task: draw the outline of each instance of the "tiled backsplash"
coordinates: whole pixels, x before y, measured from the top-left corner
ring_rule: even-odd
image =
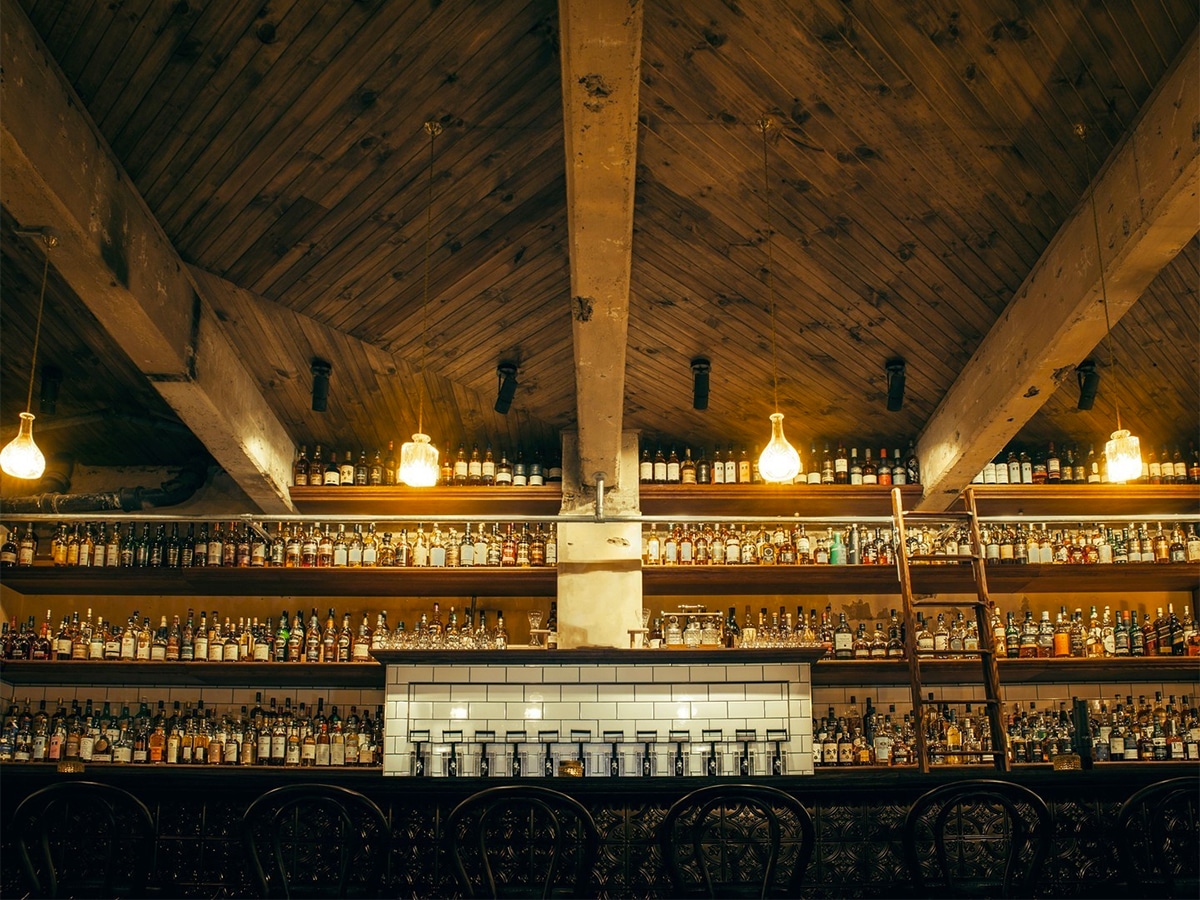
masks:
[[[489,750],[493,774],[505,772],[514,747],[502,746],[510,732],[525,731],[526,738],[517,748],[525,774],[540,776],[546,748],[539,745],[539,732],[557,732],[560,742],[550,746],[553,760],[577,758],[579,747],[571,742],[571,731],[585,731],[592,737],[584,749],[587,774],[607,774],[610,745],[602,740],[605,732],[622,731],[626,745],[619,750],[622,773],[639,772],[644,744],[637,741],[637,732],[653,731],[658,739],[652,751],[657,774],[666,774],[678,749],[669,732],[686,730],[689,740],[683,749],[689,774],[703,773],[711,747],[704,730],[721,730],[718,769],[727,774],[741,751],[735,739],[735,729],[755,729],[756,740],[751,747],[757,774],[764,774],[775,746],[765,741],[768,728],[787,732],[779,748],[785,773],[811,774],[811,687],[809,663],[790,664],[629,665],[603,664],[388,666],[384,774],[410,775],[416,763],[412,733],[428,732],[428,743],[421,746],[428,774],[442,775],[450,749],[445,732],[461,732],[465,744],[455,748],[462,774],[477,774],[479,759],[476,732],[493,731],[497,741]]]

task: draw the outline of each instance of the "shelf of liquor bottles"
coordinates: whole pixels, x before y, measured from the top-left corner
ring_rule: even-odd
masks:
[[[25,595],[130,596],[188,595],[193,596],[390,597],[413,596],[554,596],[556,589],[556,568],[480,567],[294,568],[209,566],[183,569],[157,568],[114,568],[33,566],[4,569],[0,583]]]
[[[322,663],[191,662],[108,661],[96,660],[4,660],[0,665],[0,681],[15,685],[148,685],[212,687],[247,686],[257,688],[283,688],[304,687],[372,689],[384,687],[383,668],[375,662]]]
[[[1131,658],[997,659],[1002,684],[1070,684],[1194,682],[1200,678],[1200,657],[1163,656]],[[825,660],[813,669],[813,686],[908,685],[910,674],[905,660]],[[922,684],[929,685],[968,684],[979,681],[981,661],[974,659],[923,659],[921,665]]]
[[[1061,484],[1038,485],[973,485],[977,513],[984,518],[1020,516],[1034,519],[1045,516],[1061,519],[1065,516],[1088,522],[1115,516],[1142,517],[1151,522],[1158,516],[1200,514],[1200,485],[1192,484],[1157,485]],[[912,508],[906,497],[906,509]]]
[[[908,685],[909,672],[905,660],[834,660],[824,658],[824,647],[782,647],[745,650],[642,650],[586,649],[552,651],[531,649],[489,650],[373,650],[374,662],[362,663],[48,661],[6,660],[0,663],[0,681],[13,685],[87,685],[244,686],[271,688],[305,687],[383,689],[386,665],[578,665],[620,663],[647,665],[813,663],[813,686]],[[1062,659],[998,659],[1003,683],[1022,684],[1057,683],[1084,684],[1192,681],[1200,680],[1200,657],[1159,656],[1153,657]],[[925,684],[970,683],[978,679],[979,659],[925,660],[921,666]]]
[[[895,565],[675,565],[646,567],[642,571],[644,592],[649,595],[835,594],[892,593],[900,591]],[[1159,564],[1093,565],[1057,565],[1053,564],[995,565],[987,567],[988,586],[992,593],[1017,593],[1175,591],[1191,590],[1200,585],[1200,563],[1165,563]],[[974,593],[975,585],[970,566],[964,563],[912,566],[913,589],[919,593]]]
[[[377,516],[435,522],[438,516],[462,516],[497,517],[520,521],[557,515],[561,509],[562,493],[560,484],[541,486],[439,486],[427,488],[413,488],[402,485],[382,486],[300,487],[294,485],[290,490],[291,499],[299,514],[328,516],[332,522],[341,517]]]

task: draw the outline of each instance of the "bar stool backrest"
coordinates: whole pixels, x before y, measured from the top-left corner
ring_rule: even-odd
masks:
[[[659,842],[665,867],[676,897],[797,897],[814,848],[814,830],[812,817],[800,801],[778,789],[762,785],[736,784],[704,787],[679,799],[671,806],[659,828]]]
[[[1200,775],[1163,780],[1136,791],[1122,804],[1117,821],[1118,844],[1123,872],[1128,873],[1131,896],[1197,898],[1200,894]]]
[[[1053,820],[1046,804],[1035,792],[1014,783],[988,779],[957,781],[937,787],[918,798],[907,813],[902,834],[905,861],[918,896],[935,890],[941,896],[1030,897],[1053,840]]]
[[[242,818],[242,834],[253,875],[262,897],[378,897],[391,843],[391,831],[384,813],[365,795],[343,787],[324,784],[296,784],[276,788],[261,795],[247,809]]]
[[[599,848],[599,833],[590,813],[576,800],[560,792],[536,786],[506,785],[485,789],[465,799],[451,812],[446,825],[447,844],[460,886],[466,897],[529,897],[538,898],[591,896],[590,883]]]
[[[150,872],[154,869],[155,825],[146,805],[130,793],[114,786],[86,781],[67,781],[50,785],[29,795],[15,810],[12,827],[28,889],[34,897],[142,897]]]

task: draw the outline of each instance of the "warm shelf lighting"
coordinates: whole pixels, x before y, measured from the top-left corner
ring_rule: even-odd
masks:
[[[20,412],[21,421],[18,435],[0,451],[0,469],[12,477],[22,479],[38,479],[45,471],[45,458],[33,439],[32,426],[35,416],[28,412]]]
[[[1113,379],[1116,427],[1105,447],[1106,472],[1109,483],[1121,483],[1134,481],[1142,475],[1142,462],[1139,439],[1122,427],[1119,408],[1120,386],[1117,382],[1117,374],[1113,344],[1101,240],[1098,222],[1094,186],[1089,185],[1089,196],[1097,254],[1097,259],[1106,329],[1106,340]],[[1090,157],[1086,143],[1087,131],[1085,124],[1076,124],[1074,129],[1077,136],[1084,140],[1085,156],[1088,162],[1086,169],[1090,172]]]
[[[419,432],[412,435],[412,441],[402,444],[400,462],[398,469],[398,480],[412,487],[430,487],[436,485],[439,475],[439,451],[431,444],[429,435]]]
[[[20,413],[19,434],[0,451],[0,470],[14,478],[29,480],[40,478],[45,470],[45,457],[36,444],[33,437],[33,422],[35,417],[31,412],[32,396],[49,263],[49,250],[58,244],[56,238],[45,229],[17,233],[41,236],[46,248],[31,359],[29,383],[25,411]]]
[[[412,487],[431,487],[437,484],[439,476],[439,451],[431,442],[429,435],[423,433],[423,409],[425,390],[425,366],[427,350],[427,313],[430,272],[430,258],[434,169],[434,140],[442,131],[441,124],[431,120],[426,122],[424,127],[429,136],[429,166],[422,305],[421,357],[419,379],[418,431],[412,435],[412,440],[402,445],[397,477],[400,482]]]
[[[1105,447],[1108,480],[1113,483],[1129,482],[1138,479],[1142,473],[1142,462],[1139,439],[1126,429],[1119,429],[1113,432]]]
[[[800,464],[799,454],[784,437],[782,424],[783,414],[776,412],[770,416],[772,427],[771,439],[762,452],[758,462],[760,474],[765,481],[775,483],[790,483],[799,472]]]
[[[770,416],[772,433],[770,440],[759,457],[758,466],[761,477],[768,483],[791,483],[800,470],[800,455],[784,437],[782,423],[784,416],[779,412],[778,389],[777,341],[775,307],[773,288],[773,238],[771,226],[771,216],[767,132],[772,123],[769,117],[763,116],[758,123],[763,140],[764,197],[766,210],[765,220],[767,255],[767,268],[766,275],[770,312],[772,367],[772,378],[775,412]]]

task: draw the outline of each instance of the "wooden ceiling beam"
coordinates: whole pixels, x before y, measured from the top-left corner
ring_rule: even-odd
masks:
[[[926,424],[917,442],[924,490],[921,509],[946,509],[981,469],[1016,434],[1102,340],[1106,332],[1092,200],[1096,209],[1111,323],[1115,324],[1138,300],[1163,267],[1197,234],[1200,190],[1200,84],[1195,73],[1200,70],[1197,36],[1195,32],[1143,107],[1129,132],[1115,149]]]
[[[16,0],[0,0],[0,16],[4,20],[3,78],[0,82],[0,174],[4,188],[4,205],[22,227],[49,226],[59,241],[51,262],[113,338],[248,497],[266,513],[292,512],[289,496],[292,441],[245,368],[209,304],[190,279],[185,266]]]
[[[580,476],[588,484],[596,473],[604,473],[609,485],[615,487],[619,478],[632,250],[643,7],[641,0],[559,0],[566,165],[569,258]]]

